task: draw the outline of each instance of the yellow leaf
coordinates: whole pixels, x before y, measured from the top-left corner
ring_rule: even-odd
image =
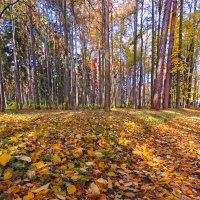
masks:
[[[138,183],[139,182],[141,181],[141,178],[134,178],[134,180],[133,178],[134,182]]]
[[[6,164],[10,161],[11,157],[10,155],[5,153],[6,154],[2,154],[0,157],[0,163],[2,166],[6,166]]]
[[[94,152],[90,150],[87,151],[88,155],[93,156],[94,154]]]
[[[107,176],[112,177],[116,177],[117,175],[113,172],[109,172],[108,171]]]
[[[121,163],[121,168],[124,169],[128,166],[126,165],[128,164],[124,163],[122,165]]]
[[[143,186],[142,184],[141,190],[146,190],[144,191],[149,190],[151,189],[151,186],[148,184],[144,184]]]
[[[104,162],[100,162],[99,164],[99,168],[102,170],[106,169],[105,168],[105,166]]]
[[[10,170],[6,172],[5,171],[3,178],[5,181],[9,180],[12,176],[12,172]]]
[[[74,164],[72,163],[68,163],[68,168],[74,168]]]
[[[61,162],[61,158],[57,155],[53,156],[52,159],[53,163],[60,163]]]
[[[44,162],[42,161],[39,162],[34,164],[34,166],[38,168],[39,169],[45,166]]]
[[[76,186],[72,185],[69,185],[67,188],[68,194],[74,194],[72,193],[76,192]]]
[[[11,151],[15,150],[15,147],[14,146],[10,146],[7,148]]]
[[[22,200],[30,200],[34,199],[34,194],[32,192],[28,192],[28,194],[22,198],[24,199]]]
[[[12,142],[18,142],[18,141],[17,137],[10,137],[9,141],[10,140]]]
[[[113,188],[112,180],[108,177],[108,188],[111,189]]]
[[[38,159],[40,152],[35,152],[31,154],[31,158],[32,162],[34,162],[35,163]]]
[[[83,152],[81,148],[79,149],[78,149],[73,153],[75,154],[73,154],[75,158],[77,158],[81,156]]]
[[[20,185],[18,184],[19,185],[14,185],[7,190],[9,194],[10,193],[18,193],[20,190]]]
[[[105,157],[104,156],[101,152],[97,151],[95,151],[94,155],[99,158]]]
[[[64,175],[65,173],[65,175],[70,177],[74,176],[74,172],[72,171],[65,171]]]
[[[58,145],[60,144],[56,144],[52,147],[58,150],[62,150],[62,148]]]

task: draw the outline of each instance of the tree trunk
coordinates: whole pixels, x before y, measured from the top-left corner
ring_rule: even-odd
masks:
[[[64,78],[65,90],[64,95],[65,93],[65,109],[71,109],[71,104],[70,81],[70,72],[69,63],[69,59],[68,39],[68,31],[67,14],[67,7],[66,2],[67,1],[63,0],[63,11],[62,9],[63,15],[63,27],[64,35],[65,51],[65,74]]]
[[[103,0],[104,13],[105,21],[104,27],[105,37],[105,70],[105,97],[104,110],[106,111],[110,111],[110,92],[111,88],[110,77],[110,60],[109,37],[109,0]]]
[[[181,62],[182,58],[182,34],[183,18],[183,1],[185,0],[180,0],[180,17],[179,32],[179,54],[178,56],[180,61],[178,62]],[[180,70],[178,67],[177,74],[177,78],[176,93],[176,108],[179,108],[180,104]]]
[[[190,105],[192,94],[191,95],[192,89],[192,83],[194,68],[194,61],[195,63],[194,59],[195,55],[194,56],[195,52],[195,36],[196,30],[197,24],[196,26],[197,22],[195,21],[197,21],[195,17],[193,17],[194,27],[193,34],[190,46],[191,46],[190,56],[189,69],[188,85],[188,89],[187,94],[188,94],[187,101],[187,106],[190,107]],[[195,0],[194,3],[194,15],[196,12],[197,4],[197,0]]]
[[[155,26],[154,13],[154,9],[155,3],[154,5],[154,0],[152,0],[152,43],[151,45],[152,55],[151,59],[152,57],[151,64],[151,108],[153,108],[153,104],[154,88],[154,73],[155,69],[154,71],[155,65],[155,53],[154,49],[155,41]]]
[[[169,23],[170,15],[172,0],[166,0],[165,5],[164,16],[163,20],[162,33],[159,50],[158,65],[157,73],[157,77],[155,85],[155,92],[153,102],[153,108],[157,110],[160,110],[161,106],[161,96],[163,85],[163,81],[164,63],[165,55],[167,39],[168,31],[168,27]]]
[[[22,105],[21,92],[20,82],[19,67],[17,60],[17,55],[16,44],[15,35],[16,31],[14,15],[13,14],[13,9],[11,5],[10,9],[11,13],[12,32],[12,42],[13,52],[14,68],[14,74],[16,85],[16,109],[22,109]],[[13,3],[13,0],[11,0],[11,3]]]
[[[2,113],[3,112],[5,111],[5,93],[4,82],[3,75],[2,62],[2,58],[1,49],[0,52],[0,91],[1,97],[0,95],[1,103],[0,101],[1,105],[1,109],[0,107]]]
[[[136,86],[136,80],[137,76],[136,78],[137,64],[137,20],[138,16],[137,18],[138,14],[138,0],[136,0],[136,9],[134,15],[134,61],[133,76],[133,103],[132,101],[134,110],[137,106],[136,89],[137,89]]]
[[[144,0],[142,0],[141,17],[140,31],[141,39],[141,44],[140,59],[140,71],[139,86],[139,103],[138,108],[141,109],[142,105],[142,92],[143,76],[143,14]]]
[[[30,28],[31,44],[31,50],[32,64],[32,68],[34,72],[33,71],[34,77],[34,91],[35,103],[35,107],[36,109],[40,109],[40,101],[38,87],[38,79],[37,68],[35,54],[35,40],[33,24],[33,19],[32,8],[33,4],[32,6],[32,1],[30,1],[30,5],[28,6],[29,8],[29,12]]]
[[[164,109],[170,108],[169,107],[169,99],[171,84],[171,76],[172,56],[172,52],[174,44],[174,36],[176,20],[177,6],[177,0],[173,0],[172,18],[171,21],[170,35],[168,51],[167,65],[166,74],[165,82],[164,87],[164,103],[163,105]]]

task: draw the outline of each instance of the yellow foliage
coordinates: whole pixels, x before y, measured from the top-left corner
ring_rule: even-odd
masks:
[[[68,194],[72,194],[76,192],[76,186],[72,185],[69,185],[67,188],[67,190]]]
[[[6,164],[10,161],[11,157],[10,155],[5,153],[6,154],[2,154],[0,157],[0,163],[2,166],[6,166]]]

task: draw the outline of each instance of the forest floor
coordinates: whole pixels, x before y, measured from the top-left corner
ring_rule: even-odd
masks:
[[[72,111],[22,111],[22,113],[16,113],[8,112],[5,114],[0,114],[0,199],[21,199],[25,200],[34,199],[76,199],[80,200],[89,199],[99,199],[103,200],[108,199],[123,199],[127,200],[138,199],[180,200],[200,199],[200,110],[184,109],[177,110],[173,109],[165,111],[150,111],[146,110],[136,111],[128,109],[118,109],[108,113],[100,110]]]

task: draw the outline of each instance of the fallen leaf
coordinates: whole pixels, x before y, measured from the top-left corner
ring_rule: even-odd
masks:
[[[112,180],[108,177],[108,188],[111,189],[113,188]]]
[[[42,186],[34,190],[32,190],[33,193],[37,193],[43,190],[48,189],[48,188],[50,184],[50,183],[47,184]]]
[[[117,176],[116,173],[112,172],[108,172],[107,175],[107,176],[112,177],[116,177]]]
[[[103,179],[104,178],[100,178],[96,180],[98,181],[97,182],[101,184],[106,185],[108,184],[107,180]]]
[[[128,166],[126,165],[128,164],[124,163],[122,165],[121,163],[121,168],[124,169]]]
[[[28,194],[22,198],[24,199],[22,200],[33,200],[34,198],[34,194],[32,192],[28,192]]]
[[[76,186],[72,185],[69,185],[67,188],[68,195],[69,194],[74,194],[72,193],[76,192]]]
[[[39,169],[45,166],[44,162],[42,161],[41,161],[37,163],[34,163],[34,166]]]
[[[56,194],[57,197],[61,200],[66,200],[66,197],[60,194]]]
[[[9,141],[10,140],[12,142],[18,142],[18,141],[17,137],[10,137]]]
[[[5,153],[6,154],[2,154],[0,157],[0,163],[2,166],[6,166],[6,164],[10,161],[11,157],[10,155]]]
[[[98,151],[95,151],[94,154],[96,157],[101,158],[105,156],[100,152]]]
[[[3,178],[5,181],[9,180],[12,176],[12,172],[13,171],[9,170],[5,172]]]
[[[28,178],[31,179],[35,176],[36,172],[31,170],[28,170],[27,173]]]
[[[68,163],[68,168],[74,168],[74,164],[72,163]]]
[[[89,197],[91,198],[98,197],[100,195],[100,191],[98,187],[95,183],[91,183],[89,186],[89,187],[87,191]]]
[[[9,194],[10,193],[16,193],[20,191],[20,185],[14,185],[7,190]]]
[[[102,170],[106,169],[105,168],[105,166],[104,162],[100,162],[99,164],[99,168]]]
[[[56,155],[52,157],[52,162],[56,164],[56,163],[60,163],[61,162],[61,158],[57,155]]]
[[[17,158],[19,160],[30,162],[31,162],[31,158],[27,156],[15,156],[15,158]]]

